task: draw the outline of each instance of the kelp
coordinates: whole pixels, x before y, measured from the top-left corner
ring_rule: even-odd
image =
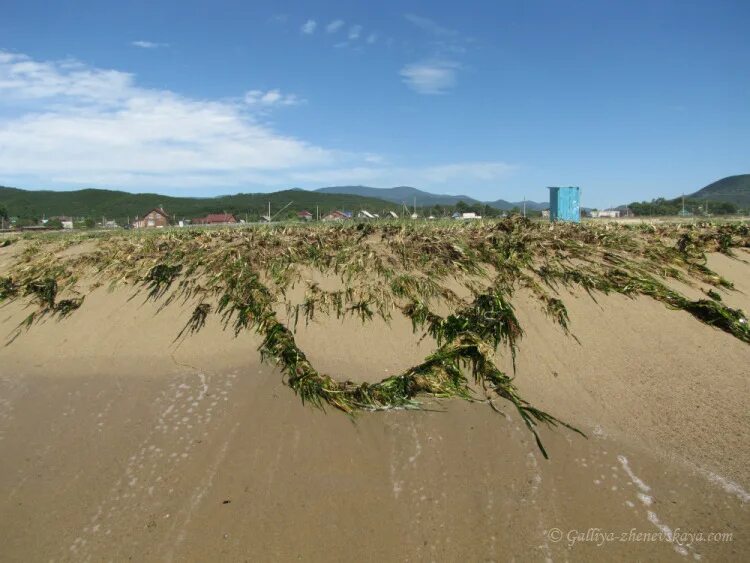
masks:
[[[94,286],[123,284],[134,287],[164,308],[177,300],[198,302],[175,341],[199,332],[213,314],[236,335],[250,329],[261,335],[260,357],[278,365],[286,383],[305,403],[321,408],[332,407],[353,416],[362,411],[422,408],[424,397],[488,402],[497,411],[499,398],[510,403],[532,433],[543,455],[547,456],[537,430],[539,424],[576,429],[532,405],[520,395],[512,377],[497,368],[497,355],[509,354],[513,361],[524,334],[513,304],[519,289],[530,293],[550,320],[574,337],[559,287],[582,288],[595,298],[598,293],[651,298],[672,309],[685,311],[701,322],[724,331],[744,342],[750,342],[746,314],[723,304],[719,291],[733,291],[733,285],[707,267],[705,252],[732,254],[732,248],[750,247],[750,234],[746,225],[686,225],[546,224],[515,217],[493,222],[428,224],[393,222],[324,226],[283,226],[209,230],[187,229],[62,238],[31,238],[5,277],[0,277],[0,301],[27,300],[35,309],[12,336],[50,314],[63,317],[75,312],[83,298],[57,299],[61,287],[74,292],[78,277],[93,276]],[[294,340],[298,321],[310,322],[317,315],[358,318],[364,325],[377,317],[388,322],[394,313],[410,319],[414,332],[434,338],[437,348],[417,365],[375,383],[355,383],[318,372]],[[692,301],[664,284],[669,277],[690,284],[709,284],[708,299]],[[88,240],[96,241],[95,251],[64,257],[59,251]],[[311,271],[338,280],[341,289],[325,290],[308,276]],[[294,304],[288,294],[298,283],[305,290],[302,301]],[[448,307],[448,313],[438,314],[437,306]],[[455,287],[463,287],[464,298],[456,294]],[[477,386],[485,391],[485,398],[477,396]],[[278,310],[286,310],[286,319],[279,318]]]

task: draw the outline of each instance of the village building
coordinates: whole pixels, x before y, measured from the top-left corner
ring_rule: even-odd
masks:
[[[399,219],[399,215],[394,211],[390,210],[392,211],[388,211],[384,212],[384,218],[389,219]]]
[[[621,211],[616,209],[609,209],[605,210],[592,210],[589,215],[593,218],[619,218],[621,215]]]
[[[352,218],[353,214],[352,212],[335,210],[322,217],[322,221],[328,222],[341,221],[347,220]]]
[[[169,217],[162,207],[151,209],[142,219],[137,218],[132,224],[133,228],[163,228],[169,226]]]
[[[193,219],[191,224],[198,225],[221,225],[234,224],[238,223],[238,222],[234,215],[226,213],[219,214],[209,214],[205,217]]]
[[[458,212],[454,212],[451,217],[457,220],[470,220],[481,219],[482,217],[478,215],[474,212],[466,212],[462,213]]]
[[[49,218],[49,220],[56,220],[60,221],[63,229],[73,229],[73,218],[68,216],[54,216]]]
[[[379,215],[371,213],[370,212],[366,210],[362,210],[357,213],[357,218],[361,219],[370,220],[377,219]]]
[[[304,210],[297,213],[297,218],[303,221],[310,221],[313,219],[313,215],[310,211]]]

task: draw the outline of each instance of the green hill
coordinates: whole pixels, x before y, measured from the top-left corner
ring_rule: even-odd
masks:
[[[684,197],[684,209],[688,212],[700,215],[707,212],[712,215],[723,215],[747,212],[750,208],[750,174],[745,174],[723,178],[691,194]],[[654,216],[677,215],[683,210],[683,198],[679,197],[671,199],[667,199],[662,197],[648,201],[630,203],[627,207],[634,213],[641,216]]]
[[[175,197],[149,193],[134,194],[120,191],[97,189],[88,189],[72,191],[33,191],[14,188],[0,187],[0,205],[6,208],[9,216],[36,218],[63,215],[69,216],[113,219],[123,222],[128,218],[132,221],[135,216],[141,216],[154,207],[161,206],[176,219],[201,217],[209,213],[227,212],[252,221],[267,213],[269,201],[272,215],[288,205],[278,218],[293,216],[298,211],[307,209],[315,214],[317,205],[321,216],[335,209],[356,211],[363,209],[378,213],[384,210],[399,210],[399,205],[379,199],[354,195],[321,193],[301,190],[287,190],[270,193],[238,194],[211,198]]]
[[[738,206],[744,208],[750,207],[750,174],[744,174],[742,175],[730,176],[717,181],[690,195],[691,198],[712,200],[733,203]]]

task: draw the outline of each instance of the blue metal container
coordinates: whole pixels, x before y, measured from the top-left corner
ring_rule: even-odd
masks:
[[[550,193],[550,221],[561,221],[580,222],[580,191],[579,187],[549,187]]]

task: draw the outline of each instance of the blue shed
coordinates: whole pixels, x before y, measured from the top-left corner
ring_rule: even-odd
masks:
[[[549,187],[550,193],[550,221],[563,221],[580,222],[580,191],[579,187]]]

